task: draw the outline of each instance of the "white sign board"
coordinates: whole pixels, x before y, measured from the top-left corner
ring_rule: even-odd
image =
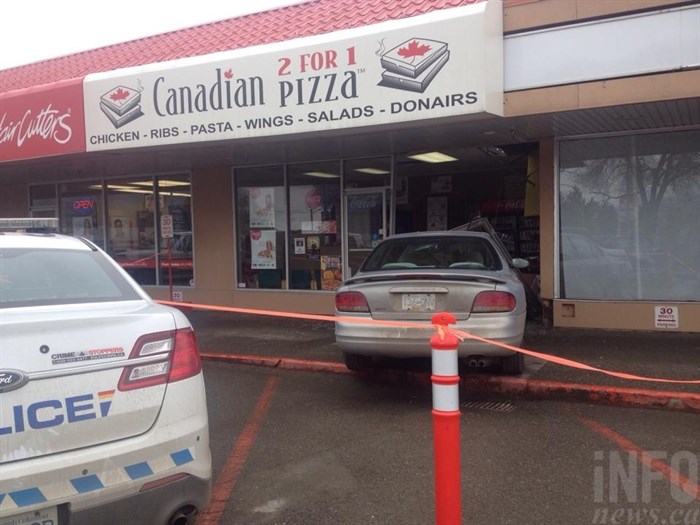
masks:
[[[674,306],[655,306],[655,328],[676,329],[680,328],[679,319],[679,314],[678,307]]]
[[[503,66],[502,1],[490,0],[451,9],[434,11],[424,15],[290,41],[90,75],[84,80],[84,102],[88,151],[94,151],[312,132],[466,115],[503,115]]]
[[[172,239],[174,236],[174,231],[173,224],[172,215],[161,215],[161,238],[166,239]]]

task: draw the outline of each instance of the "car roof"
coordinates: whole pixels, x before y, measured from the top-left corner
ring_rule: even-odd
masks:
[[[423,231],[397,234],[387,237],[387,240],[411,238],[432,237],[462,237],[481,238],[490,240],[491,237],[488,233],[473,231],[455,230]]]
[[[0,248],[60,249],[65,250],[91,250],[92,248],[88,241],[82,238],[59,234],[51,233],[6,232],[0,232]]]

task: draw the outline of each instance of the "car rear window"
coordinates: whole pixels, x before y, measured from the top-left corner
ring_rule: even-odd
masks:
[[[140,299],[139,294],[105,258],[101,253],[94,251],[5,248],[0,250],[0,308],[129,300]]]
[[[381,243],[368,257],[362,267],[362,271],[390,271],[418,268],[456,269],[465,269],[497,271],[502,269],[502,264],[492,244],[485,239],[476,237],[421,237],[388,239]]]

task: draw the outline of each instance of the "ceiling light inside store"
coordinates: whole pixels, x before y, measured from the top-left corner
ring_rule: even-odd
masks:
[[[413,155],[408,155],[409,158],[429,163],[441,163],[446,162],[457,161],[458,159],[440,152],[430,152],[428,153],[419,154]]]
[[[388,174],[391,172],[386,170],[375,168],[371,168],[367,167],[369,168],[359,168],[354,170],[354,171],[373,175],[381,175]]]
[[[339,178],[339,175],[323,172],[305,172],[304,175],[315,177],[324,178]]]
[[[144,189],[130,188],[126,188],[122,189],[117,189],[116,192],[121,193],[133,193],[146,194],[153,195],[153,191]],[[187,197],[191,197],[191,194],[187,193],[175,192],[161,192],[161,195]]]
[[[158,184],[160,187],[183,186],[188,186],[191,184],[186,181],[166,180],[158,180]],[[153,186],[153,183],[149,181],[150,182],[135,182],[130,184],[144,186]]]
[[[110,184],[106,186],[108,190],[115,190],[119,191],[126,190],[137,190],[133,186],[123,185],[116,185]],[[90,189],[102,189],[102,184],[98,184],[89,186]],[[152,191],[143,190],[139,189],[140,192],[147,191],[149,194]]]
[[[153,191],[151,190],[134,188],[132,187],[122,187],[118,188],[111,186],[108,188],[115,191],[118,193],[134,193],[149,194],[153,195]]]

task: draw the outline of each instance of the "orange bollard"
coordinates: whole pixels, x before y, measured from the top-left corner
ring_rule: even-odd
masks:
[[[432,320],[433,324],[438,326],[438,332],[431,337],[432,374],[431,379],[432,383],[435,478],[436,512],[436,525],[461,525],[461,490],[460,425],[458,355],[457,350],[460,340],[446,328],[457,321],[451,313],[443,312],[433,315]]]

